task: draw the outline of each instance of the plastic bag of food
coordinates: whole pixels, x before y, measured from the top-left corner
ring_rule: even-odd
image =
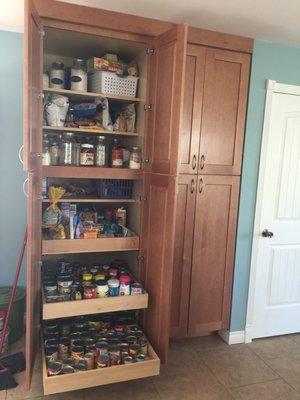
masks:
[[[53,239],[65,239],[66,237],[63,225],[61,223],[62,214],[61,211],[57,205],[58,201],[62,198],[65,193],[65,188],[59,187],[50,186],[48,193],[50,204],[48,208],[43,212],[42,223],[42,228],[48,230],[48,235]]]
[[[102,125],[105,130],[112,131],[113,129],[112,121],[111,118],[109,110],[109,105],[108,100],[109,99],[100,97],[96,99],[95,100],[95,104],[96,104],[102,108]]]
[[[54,95],[49,96],[47,101],[45,105],[45,113],[47,121],[48,126],[54,126],[63,127],[65,123],[66,118],[69,106],[69,101],[67,97],[60,95],[56,94],[52,94]]]

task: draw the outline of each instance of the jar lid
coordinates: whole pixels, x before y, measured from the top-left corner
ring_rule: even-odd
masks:
[[[119,279],[120,283],[130,283],[132,279],[130,279],[132,278],[128,275],[123,274],[125,275],[121,275]]]
[[[104,280],[106,275],[105,275],[104,271],[103,273],[99,273],[95,276],[95,280],[97,281],[102,280]]]
[[[114,287],[118,287],[119,285],[119,280],[117,279],[109,279],[108,281],[108,285]]]
[[[93,277],[91,273],[85,273],[82,275],[82,279],[86,281],[92,280],[92,276]]]
[[[68,136],[74,136],[74,132],[66,132],[65,135]]]
[[[98,140],[105,140],[105,136],[98,136],[98,138],[97,136]]]
[[[91,144],[82,144],[81,146],[84,148],[92,148],[95,147]]]
[[[59,61],[55,61],[52,63],[52,67],[56,69],[63,69],[64,67],[64,63]]]

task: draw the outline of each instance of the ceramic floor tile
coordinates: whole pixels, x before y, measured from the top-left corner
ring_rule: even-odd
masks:
[[[84,393],[83,400],[121,400],[119,399],[128,400],[160,400],[158,393],[151,379],[143,379],[139,380],[135,380],[127,382],[114,384],[110,385],[88,389]],[[63,397],[61,400],[65,400]]]
[[[285,382],[280,379],[278,380],[256,384],[242,387],[234,389],[231,389],[231,393],[236,400],[300,400],[300,394]]]
[[[197,337],[188,339],[188,344],[199,354],[203,353],[202,352],[218,350],[219,349],[223,349],[229,347],[221,338],[219,335],[211,335],[209,336]]]
[[[258,355],[258,356],[265,360],[278,357],[291,355],[296,353],[300,353],[300,340],[298,345],[291,337],[287,336],[280,336],[276,337],[262,339],[258,339],[247,345]]]
[[[32,377],[31,389],[29,391],[25,390],[25,372],[13,375],[18,383],[18,386],[15,388],[7,391],[7,395],[6,400],[19,400],[32,399],[43,395],[42,379],[41,370],[36,370]]]
[[[295,389],[300,392],[300,354],[296,354],[296,355],[271,359],[266,361],[267,364],[289,384]]]
[[[278,375],[269,367],[245,345],[231,346],[223,350],[220,350],[203,354],[203,361],[211,370],[222,384],[223,384],[227,387],[237,387],[257,383],[273,380],[278,378]]]
[[[0,400],[6,400],[6,390],[2,390],[1,392],[0,390]]]
[[[300,333],[298,333],[296,334],[288,335],[289,339],[290,338],[295,342],[300,345]]]
[[[181,399],[188,400],[197,398],[206,399],[220,399],[223,397],[216,397],[221,394],[220,387],[221,387],[215,376],[207,368],[202,370],[191,370],[182,374],[170,376],[160,376],[153,379],[154,384],[162,400],[173,400]],[[222,394],[227,393],[225,399],[231,398],[224,386]],[[206,392],[206,397],[201,397],[205,394]],[[215,393],[215,397],[213,397],[213,393]]]

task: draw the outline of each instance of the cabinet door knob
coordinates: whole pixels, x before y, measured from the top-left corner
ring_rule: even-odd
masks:
[[[193,178],[191,181],[191,189],[190,190],[192,195],[194,193],[195,189],[195,181]]]
[[[203,179],[204,178],[200,178],[199,183],[199,193],[202,193],[204,184]]]
[[[192,169],[194,170],[196,168],[197,164],[197,158],[195,154],[194,153],[192,160]]]
[[[200,169],[202,170],[204,168],[205,164],[205,157],[206,156],[202,155],[200,161]]]
[[[22,144],[19,150],[18,155],[19,160],[22,165],[24,164],[23,159],[23,155],[24,145]]]
[[[27,188],[28,180],[28,176],[24,181],[22,187],[24,195],[28,198],[28,192]]]
[[[262,236],[264,237],[271,238],[273,237],[273,232],[269,231],[268,229],[264,229],[262,232]]]

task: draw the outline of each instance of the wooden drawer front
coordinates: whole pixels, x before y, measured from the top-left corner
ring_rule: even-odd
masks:
[[[122,251],[130,251],[139,249],[139,236],[135,236],[131,237],[102,238],[96,239],[73,239],[51,240],[42,240],[42,255],[57,254],[63,254],[84,253],[99,252]]]
[[[52,303],[43,302],[43,318],[44,320],[70,317],[80,315],[86,315],[98,313],[115,312],[117,311],[128,310],[144,309],[148,307],[148,293],[130,296],[120,296],[97,299],[71,301]]]
[[[150,358],[143,362],[123,365],[110,367],[101,369],[97,369],[69,374],[48,377],[44,354],[42,354],[43,360],[43,380],[44,394],[46,395],[64,392],[98,386],[148,377],[158,375],[160,370],[160,360],[149,343],[148,348],[148,357]]]
[[[250,60],[250,55],[227,51],[214,49],[207,49],[206,58],[201,131],[199,162],[199,173],[206,174],[240,175],[241,167],[246,111]]]

